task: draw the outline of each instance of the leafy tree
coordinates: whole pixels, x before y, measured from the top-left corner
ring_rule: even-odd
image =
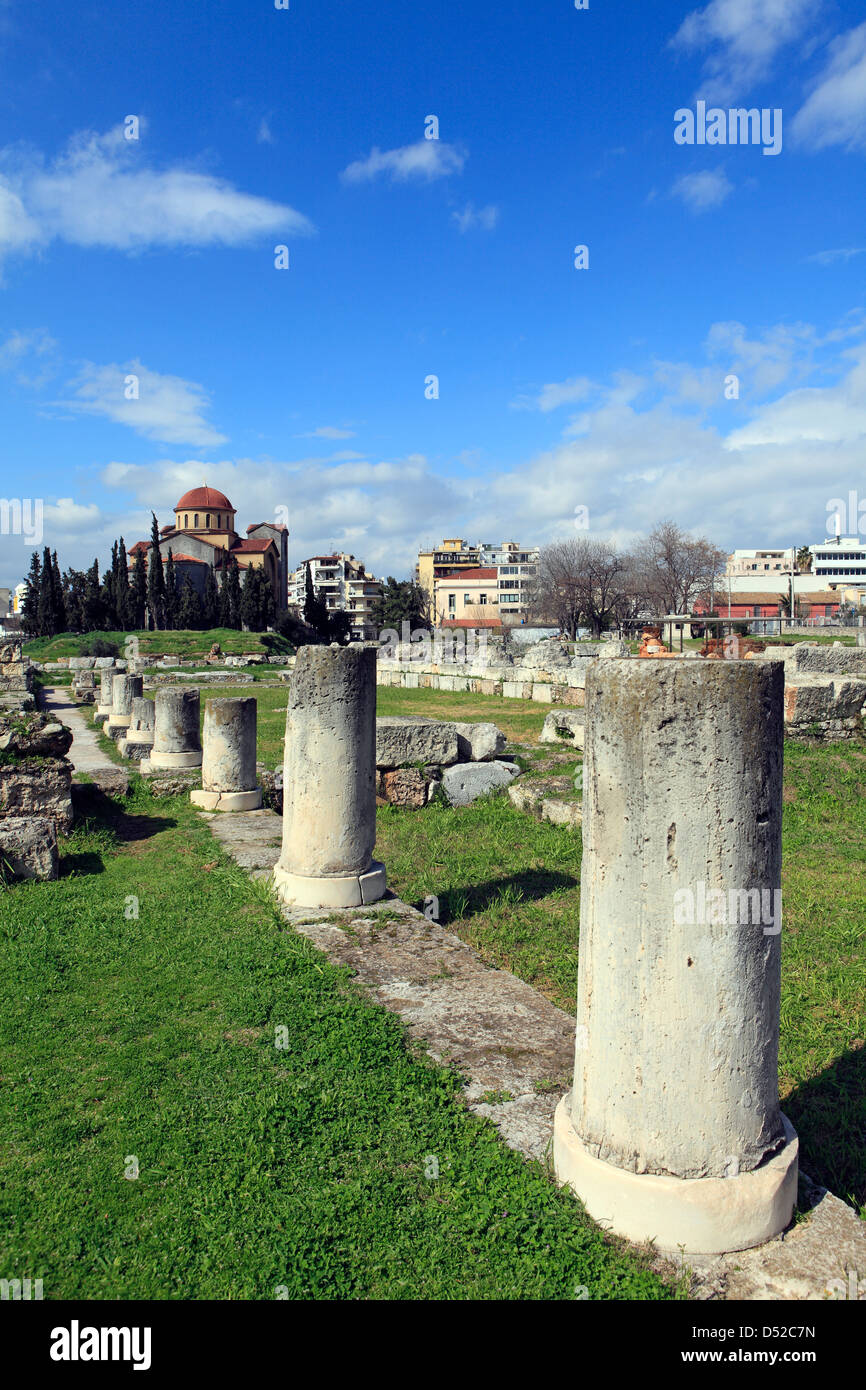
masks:
[[[328,621],[327,639],[331,642],[337,642],[344,644],[348,643],[351,633],[351,616],[344,610],[338,609],[328,613],[327,617]]]
[[[26,589],[22,605],[22,628],[30,636],[36,636],[41,635],[38,615],[38,606],[41,583],[41,565],[38,550],[34,549],[32,553],[28,574],[25,581]]]
[[[423,588],[413,580],[399,581],[390,575],[384,583],[382,594],[374,602],[371,609],[371,616],[374,624],[380,631],[389,628],[401,632],[402,621],[407,621],[410,625],[410,629],[429,626],[427,615],[427,596]]]
[[[801,546],[796,553],[796,564],[798,572],[803,573],[810,573],[812,569],[813,556],[811,550],[806,546]]]
[[[169,547],[164,577],[164,619],[166,630],[177,630],[178,624],[180,601],[176,573],[172,551]]]
[[[85,604],[87,577],[86,573],[69,568],[63,575],[63,588],[67,630],[78,633],[86,631],[85,618]]]
[[[198,592],[189,575],[185,575],[181,588],[178,609],[178,627],[182,630],[195,630],[202,627],[202,604]]]
[[[152,521],[151,542],[148,560],[148,574],[147,601],[153,627],[159,629],[164,625],[165,585],[160,551],[158,522],[156,516],[152,512]]]

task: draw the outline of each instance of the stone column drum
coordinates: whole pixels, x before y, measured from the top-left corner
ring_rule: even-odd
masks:
[[[142,696],[143,688],[143,678],[137,675],[115,674],[112,681],[112,708],[105,725],[104,731],[113,739],[118,740],[129,727],[133,700]]]
[[[153,748],[149,759],[142,761],[141,772],[198,767],[202,764],[202,752],[199,733],[200,693],[197,688],[167,688],[156,691]]]
[[[202,790],[193,790],[190,795],[192,803],[206,810],[228,812],[256,810],[262,806],[262,792],[257,783],[256,760],[257,702],[254,697],[238,698],[215,698],[206,700],[203,728]]]
[[[576,1051],[573,1089],[556,1107],[553,1160],[558,1180],[571,1186],[595,1219],[634,1242],[653,1238],[662,1249],[711,1254],[748,1248],[779,1234],[791,1219],[797,1188],[797,1137],[779,1106],[777,1065],[780,998],[780,898],[784,663],[614,660],[597,663],[587,674],[582,877]]]
[[[94,723],[105,723],[112,711],[113,696],[112,685],[114,674],[112,668],[103,668],[100,672],[100,692],[94,717]]]
[[[376,653],[373,649],[303,646],[299,652],[290,684],[285,743],[282,853],[274,872],[276,889],[286,902],[306,907],[352,907],[377,901],[386,891],[386,867],[371,858],[375,842],[375,757]]]
[[[130,724],[123,737],[118,741],[118,748],[122,755],[138,760],[148,757],[152,748],[154,737],[155,707],[152,700],[142,697],[135,697],[132,702]]]

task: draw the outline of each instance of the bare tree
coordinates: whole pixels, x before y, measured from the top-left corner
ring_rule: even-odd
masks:
[[[668,613],[686,613],[691,611],[696,600],[710,593],[715,576],[720,572],[727,555],[705,538],[694,538],[670,520],[657,524],[646,540],[639,543],[634,552],[635,580],[649,609],[658,617]]]
[[[582,537],[552,543],[542,549],[539,559],[531,610],[536,621],[553,621],[572,640],[576,638],[578,627],[585,625],[597,636],[618,616],[618,610],[624,599],[623,579],[625,572],[625,562],[610,542]]]

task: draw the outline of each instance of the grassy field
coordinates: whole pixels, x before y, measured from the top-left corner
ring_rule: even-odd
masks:
[[[783,823],[783,986],[779,1084],[786,1110],[800,1133],[804,1170],[860,1206],[866,1203],[866,1163],[861,1136],[866,1132],[866,818],[866,749],[863,745],[813,746],[787,741]],[[420,907],[428,893],[439,897],[441,918],[491,965],[509,969],[571,1012],[576,996],[581,834],[537,820],[498,795],[457,811],[434,803],[421,812],[382,807],[377,811],[377,855],[387,863],[390,884],[400,896]],[[379,713],[414,713],[465,720],[491,719],[518,741],[535,739],[549,707],[535,703],[456,693],[379,688]],[[236,694],[255,693],[260,703],[260,754],[271,767],[281,758],[287,691],[236,687]],[[536,753],[521,747],[519,757],[530,765]]]
[[[21,885],[0,894],[3,976],[0,1195],[0,1277],[43,1278],[45,1299],[273,1299],[281,1290],[302,1299],[660,1299],[674,1296],[641,1260],[605,1238],[568,1192],[557,1190],[541,1167],[506,1149],[490,1124],[466,1113],[457,1076],[424,1060],[394,1016],[366,1002],[343,971],[285,927],[266,891],[225,857],[186,800],[153,802],[138,784],[124,807],[98,796],[80,827],[63,845],[62,877],[57,883]]]
[[[163,655],[189,657],[207,654],[213,643],[218,643],[225,654],[291,654],[295,648],[279,635],[271,633],[256,634],[221,628],[206,631],[134,632],[109,632],[80,635],[66,633],[50,638],[36,638],[24,645],[23,652],[35,660],[51,661],[66,657],[80,655],[83,648],[96,638],[115,644],[121,656],[125,642],[132,637],[138,639],[140,655]]]

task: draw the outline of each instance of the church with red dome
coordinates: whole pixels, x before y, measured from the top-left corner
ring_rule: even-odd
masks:
[[[262,568],[270,581],[278,610],[286,609],[288,595],[288,528],[283,524],[260,522],[249,524],[243,537],[235,529],[236,510],[224,493],[205,484],[185,493],[174,507],[174,524],[161,527],[159,545],[161,562],[165,565],[171,552],[180,588],[187,576],[202,597],[208,569],[214,570],[219,586],[230,555],[234,557],[241,572],[251,567]],[[131,568],[138,554],[143,551],[149,568],[151,541],[139,540],[127,551]]]

